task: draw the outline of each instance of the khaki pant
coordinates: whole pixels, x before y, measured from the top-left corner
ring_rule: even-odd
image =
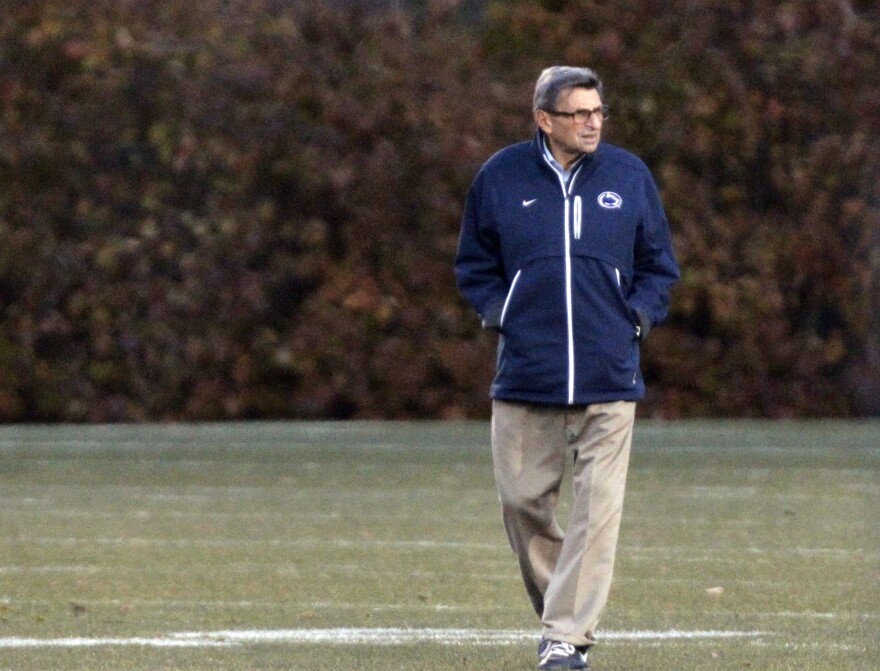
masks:
[[[634,402],[603,403],[568,408],[493,401],[492,446],[495,474],[505,528],[511,545],[517,555],[528,595],[543,624],[543,637],[579,645],[589,645],[606,604],[611,584],[626,481],[635,412]],[[568,455],[573,457],[573,503],[565,533],[554,516]]]

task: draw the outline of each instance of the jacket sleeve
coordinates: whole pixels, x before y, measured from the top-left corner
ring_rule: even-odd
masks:
[[[455,267],[456,278],[460,292],[481,317],[483,328],[498,328],[508,288],[501,251],[497,224],[492,216],[491,197],[482,170],[477,176],[468,193],[464,210]]]
[[[651,326],[665,320],[668,313],[670,288],[679,278],[679,269],[675,258],[668,221],[664,212],[656,186],[648,172],[643,183],[644,198],[642,219],[637,230],[634,253],[634,270],[632,287],[628,299],[631,306],[638,316],[644,338]]]

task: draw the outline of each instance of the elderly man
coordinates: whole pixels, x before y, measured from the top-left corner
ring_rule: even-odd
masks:
[[[667,316],[670,288],[679,275],[666,219],[653,178],[644,163],[631,153],[601,141],[608,112],[601,80],[591,69],[559,66],[543,70],[535,86],[533,112],[537,128],[533,140],[506,147],[488,160],[477,174],[466,200],[455,270],[460,290],[480,316],[484,327],[499,332],[497,371],[492,387],[492,453],[505,530],[518,559],[527,592],[544,628],[538,652],[540,669],[588,669],[587,654],[610,591],[637,400],[646,393],[639,367],[639,347],[651,328]],[[565,533],[556,520],[555,511],[568,457],[573,459],[573,504]]]

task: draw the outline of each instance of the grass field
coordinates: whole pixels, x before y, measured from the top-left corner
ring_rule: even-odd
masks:
[[[0,428],[0,670],[137,669],[249,670],[262,669],[533,670],[539,628],[519,582],[515,561],[503,534],[492,479],[487,425],[481,423],[289,423]],[[592,661],[596,671],[715,670],[880,670],[880,423],[786,423],[709,422],[643,423],[637,425],[614,587]]]

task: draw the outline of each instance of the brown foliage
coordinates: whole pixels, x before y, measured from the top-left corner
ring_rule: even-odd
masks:
[[[878,17],[872,3],[668,2],[489,2],[480,23],[466,22],[456,2],[417,3],[419,12],[366,11],[354,3],[306,3],[265,0],[185,2],[47,2],[9,2],[0,11],[0,420],[91,421],[281,417],[457,417],[485,415],[495,345],[457,295],[451,269],[463,196],[477,167],[497,148],[530,135],[530,88],[542,66],[563,61],[591,65],[605,78],[612,109],[611,140],[645,157],[661,184],[684,272],[667,326],[653,331],[644,358],[651,393],[642,411],[659,415],[838,415],[880,412],[880,294]]]

